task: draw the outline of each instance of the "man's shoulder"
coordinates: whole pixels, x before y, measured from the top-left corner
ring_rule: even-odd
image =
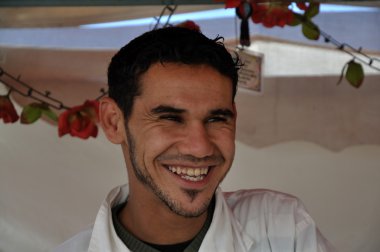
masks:
[[[92,233],[92,228],[85,230],[77,234],[54,249],[53,252],[87,252],[88,250],[89,245]]]
[[[248,190],[240,190],[232,192],[225,192],[223,193],[227,203],[234,212],[239,211],[247,211],[259,213],[260,212],[285,212],[292,213],[296,212],[301,209],[305,209],[302,203],[297,197],[286,193],[267,189],[250,189]]]
[[[280,248],[287,247],[291,248],[296,243],[299,247],[310,248],[304,250],[311,251],[336,251],[333,247],[322,235],[319,231],[314,221],[308,213],[303,204],[298,198],[292,195],[272,190],[262,189],[255,189],[251,190],[241,190],[233,192],[223,192],[224,198],[234,217],[245,231],[252,237],[256,238],[258,246],[267,246],[272,247],[277,246],[276,251],[284,251]],[[285,247],[284,242],[287,241],[289,242]],[[288,250],[293,252],[293,249]]]
[[[224,195],[226,199],[229,203],[235,204],[241,202],[248,201],[269,202],[276,202],[276,201],[292,203],[300,201],[299,200],[299,199],[293,195],[278,191],[267,189],[243,189],[239,190],[230,192],[223,192]]]

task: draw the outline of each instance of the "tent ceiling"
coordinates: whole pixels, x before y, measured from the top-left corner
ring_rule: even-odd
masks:
[[[0,28],[21,28],[44,27],[67,27],[93,23],[118,21],[132,19],[159,16],[164,6],[155,5],[157,6],[110,6],[66,7],[8,7],[0,8]],[[182,13],[219,8],[223,8],[223,5],[181,5],[176,9],[176,13]]]
[[[165,2],[174,2],[180,6],[175,13],[181,13],[219,8],[223,8],[224,5],[215,0],[190,1],[182,0],[173,1],[151,0],[138,1],[126,0],[123,1],[117,0],[67,0],[42,1],[32,0],[2,0],[0,3],[0,28],[21,28],[44,27],[69,27],[92,23],[118,21],[139,18],[158,16],[160,14]],[[349,4],[380,7],[380,1],[349,1],[320,1],[323,2],[345,4]]]

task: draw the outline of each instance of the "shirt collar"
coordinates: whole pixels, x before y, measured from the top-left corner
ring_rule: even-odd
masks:
[[[112,218],[114,227],[116,232],[118,236],[123,242],[125,244],[133,251],[150,252],[159,252],[158,250],[150,246],[137,238],[127,230],[124,227],[121,223],[118,217],[118,214],[128,201],[125,201],[120,204],[115,204],[117,205],[112,207]],[[207,232],[210,226],[212,220],[215,207],[215,199],[214,197],[209,207],[208,212],[207,218],[205,223],[201,229],[191,242],[190,242],[184,250],[186,252],[198,251]]]
[[[220,188],[217,188],[215,195],[216,197],[214,215],[209,229],[204,238],[200,248],[198,252],[221,251],[249,251],[250,248],[254,243],[253,239],[243,230],[242,226],[235,217],[228,205]],[[109,194],[99,210],[94,226],[88,252],[114,251],[123,252],[128,252],[130,251],[121,240],[116,233],[113,225],[111,208],[116,205],[126,201],[129,191],[127,184],[122,186],[114,188]]]

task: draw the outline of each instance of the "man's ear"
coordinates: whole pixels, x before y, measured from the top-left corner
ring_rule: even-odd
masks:
[[[117,105],[114,100],[108,97],[104,97],[100,99],[99,110],[99,118],[100,124],[105,134],[109,141],[116,144],[121,144],[125,139],[125,129],[124,118],[123,113]]]

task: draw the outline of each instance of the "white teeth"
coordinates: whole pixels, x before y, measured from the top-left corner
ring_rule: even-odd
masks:
[[[209,170],[209,167],[195,168],[189,168],[174,166],[168,166],[168,168],[170,171],[179,175],[183,175],[181,177],[185,179],[193,181],[197,181],[202,180],[205,176],[202,175],[207,175]]]
[[[194,169],[187,169],[187,175],[189,176],[193,176],[194,174]]]
[[[194,175],[197,176],[199,176],[201,173],[201,169],[195,169],[194,171]]]
[[[204,179],[204,176],[193,177],[187,176],[181,176],[181,178],[192,181],[196,182],[194,181],[200,181]]]

